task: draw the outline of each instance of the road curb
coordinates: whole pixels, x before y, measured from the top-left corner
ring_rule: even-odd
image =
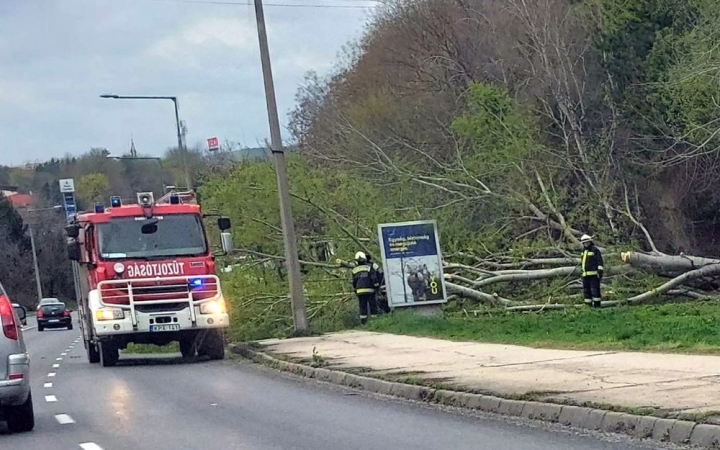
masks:
[[[532,401],[513,400],[494,396],[469,393],[396,382],[391,382],[379,379],[326,368],[318,368],[282,360],[244,345],[231,344],[230,348],[232,352],[252,361],[266,365],[275,369],[331,383],[381,394],[421,401],[543,421],[589,430],[602,431],[627,435],[643,439],[649,439],[677,444],[691,444],[699,447],[720,450],[720,425],[701,424],[691,421],[668,419],[630,414],[576,406]]]

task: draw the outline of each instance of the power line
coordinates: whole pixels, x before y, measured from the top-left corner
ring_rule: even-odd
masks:
[[[333,8],[356,9],[369,9],[374,7],[370,5],[334,5],[312,4],[296,4],[274,3],[264,3],[264,6],[277,7],[317,8]],[[240,2],[217,0],[146,0],[144,1],[177,3],[198,4],[241,6],[251,6],[248,2]],[[345,1],[364,1],[377,3],[377,0],[342,0]]]

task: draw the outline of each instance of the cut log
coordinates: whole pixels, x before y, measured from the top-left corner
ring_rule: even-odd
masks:
[[[455,293],[463,297],[468,298],[495,305],[509,306],[513,305],[513,302],[501,297],[496,294],[490,294],[469,288],[447,281],[445,281],[445,285],[449,292]]]
[[[655,272],[664,273],[683,273],[710,265],[720,264],[720,260],[716,259],[686,255],[682,254],[678,255],[664,255],[648,254],[637,252],[623,252],[621,255],[623,262],[635,267],[648,269]]]

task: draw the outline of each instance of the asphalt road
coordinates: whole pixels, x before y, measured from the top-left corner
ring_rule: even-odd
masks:
[[[658,449],[658,444],[644,444],[624,438],[604,439],[597,435],[581,435],[561,428],[512,422],[497,417],[465,414],[360,393],[337,387],[278,374],[245,362],[230,360],[217,362],[201,361],[183,363],[178,356],[122,356],[118,367],[104,368],[87,362],[78,331],[50,330],[40,333],[35,328],[26,331],[25,336],[32,358],[32,384],[36,415],[36,429],[29,434],[9,434],[4,426],[0,424],[0,448],[19,450],[79,449],[90,450],[204,450],[208,449],[279,450],[351,450],[356,449],[465,450],[526,449],[543,450]]]

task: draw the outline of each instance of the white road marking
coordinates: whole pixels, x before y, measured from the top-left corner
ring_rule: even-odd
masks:
[[[61,353],[61,356],[66,356],[67,354],[68,353],[65,352]]]
[[[52,388],[53,384],[51,383],[45,383],[44,386],[44,388]]]
[[[59,368],[60,367],[59,364],[53,364],[53,366],[51,367],[55,368]]]
[[[23,331],[26,331],[36,328],[36,326],[30,326],[29,327],[25,327],[24,326]]]
[[[86,443],[80,444],[80,447],[84,450],[104,450],[100,446],[92,442],[88,442],[90,443]]]
[[[62,357],[58,357],[57,359],[56,357],[56,361],[62,361],[63,358]]]
[[[56,375],[56,373],[52,372],[48,374],[48,377],[55,377]]]
[[[66,414],[58,414],[60,415],[55,415],[56,420],[62,425],[75,423],[75,420],[70,416]]]
[[[56,396],[52,395],[48,395],[50,396],[45,396],[46,403],[47,402],[57,402],[57,400]]]

